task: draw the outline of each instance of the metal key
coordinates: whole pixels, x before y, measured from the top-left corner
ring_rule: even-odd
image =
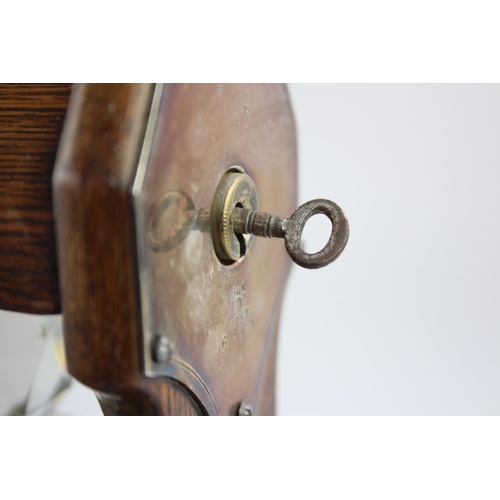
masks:
[[[160,195],[151,208],[149,222],[149,245],[152,250],[159,253],[167,252],[180,244],[191,230],[211,232],[217,257],[225,264],[230,264],[245,256],[251,246],[252,240],[248,235],[272,238],[283,238],[288,252],[292,260],[301,267],[312,269],[324,267],[337,259],[347,244],[349,233],[348,222],[340,207],[332,201],[324,199],[311,200],[300,206],[288,219],[269,213],[257,211],[257,198],[255,186],[251,178],[236,166],[222,178],[216,191],[212,207],[196,210],[193,202],[187,193],[179,190],[172,190]],[[332,230],[327,243],[323,249],[313,254],[306,253],[300,246],[302,233],[309,218],[317,214],[325,214],[332,223]],[[159,222],[163,213],[172,204],[178,205],[177,217],[167,236],[157,237]]]
[[[307,202],[299,207],[290,218],[283,218],[273,214],[237,207],[232,210],[232,222],[234,233],[251,234],[259,237],[280,238],[285,239],[285,246],[292,260],[301,267],[312,269],[324,267],[337,259],[344,249],[348,241],[349,229],[348,222],[339,206],[330,200],[322,199],[316,199]],[[332,230],[327,243],[323,249],[313,254],[306,253],[300,246],[302,233],[308,219],[317,214],[325,214],[332,223]]]

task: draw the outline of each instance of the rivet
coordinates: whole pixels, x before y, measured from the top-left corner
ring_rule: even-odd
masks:
[[[238,412],[238,416],[253,416],[253,412],[251,406],[246,403],[242,402],[239,407]]]
[[[163,335],[157,335],[153,342],[153,350],[152,352],[154,361],[158,363],[165,363],[168,359],[170,355],[171,351],[171,345],[169,340],[167,336]]]

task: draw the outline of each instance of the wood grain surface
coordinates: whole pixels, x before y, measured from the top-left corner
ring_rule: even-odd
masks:
[[[52,314],[60,312],[55,246],[51,181],[55,158],[71,89],[71,84],[32,84],[28,85],[0,84],[0,309],[37,314]]]

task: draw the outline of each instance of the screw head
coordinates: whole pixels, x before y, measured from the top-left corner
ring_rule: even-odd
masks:
[[[163,335],[157,335],[153,342],[153,346],[152,353],[154,361],[158,363],[163,363],[167,361],[170,355],[171,351],[171,345],[169,340],[167,336]]]
[[[243,402],[243,403],[240,404],[240,406],[238,410],[238,416],[251,416],[253,415],[252,408],[248,404]]]

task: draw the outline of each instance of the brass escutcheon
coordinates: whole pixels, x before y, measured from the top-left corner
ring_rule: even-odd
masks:
[[[235,208],[242,208],[250,210],[257,210],[258,202],[256,187],[251,177],[247,175],[241,166],[233,166],[223,176],[216,190],[210,212],[210,223],[214,248],[219,260],[226,265],[232,264],[245,256],[254,241],[254,235],[237,233],[234,231],[232,214]]]

